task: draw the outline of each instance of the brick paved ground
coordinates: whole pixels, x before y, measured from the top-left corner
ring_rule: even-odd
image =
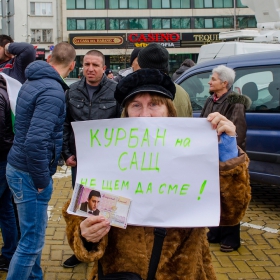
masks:
[[[242,225],[241,230],[242,245],[239,250],[231,253],[220,253],[218,244],[211,244],[212,257],[218,280],[237,279],[269,279],[280,280],[280,187],[271,187],[253,186],[253,198]],[[64,166],[58,169],[58,171],[54,177],[54,192],[51,200],[49,204],[49,218],[48,227],[46,233],[46,242],[42,256],[42,266],[44,273],[44,280],[61,280],[65,279],[78,280],[82,280],[87,279],[87,275],[91,269],[91,265],[81,264],[73,269],[66,269],[61,266],[62,262],[71,256],[72,252],[68,245],[65,235],[65,224],[61,214],[61,209],[66,200],[71,197],[71,189],[70,172]],[[0,280],[6,279],[6,272],[0,272]]]

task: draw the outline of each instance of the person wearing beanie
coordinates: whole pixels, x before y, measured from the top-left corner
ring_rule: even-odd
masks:
[[[167,74],[169,73],[169,53],[166,48],[160,44],[152,43],[138,52],[138,63],[141,68],[148,68],[157,69]],[[190,99],[188,93],[179,85],[175,84],[176,88],[176,93],[174,101],[175,109],[176,107],[178,117],[192,117],[192,108]]]
[[[106,69],[105,71],[105,75],[106,75],[108,79],[114,79],[114,77],[113,73],[111,69]]]
[[[172,77],[173,82],[174,81],[178,78],[187,70],[191,67],[195,65],[194,61],[190,59],[185,59],[181,65],[175,72]]]
[[[110,222],[107,218],[100,216],[80,217],[68,214],[67,210],[70,200],[64,206],[62,211],[66,224],[66,234],[71,247],[80,259],[86,262],[93,262],[92,270],[88,278],[89,280],[98,279],[125,279],[188,280],[217,280],[213,266],[209,246],[206,236],[206,227],[179,227],[175,228],[167,222],[165,224],[166,228],[157,228],[150,226],[128,225],[126,229],[110,226]],[[235,135],[235,126],[226,118],[218,113],[214,113],[207,117],[212,126],[218,126],[223,140],[219,144],[220,172],[221,204],[220,225],[233,225],[243,218],[250,199],[250,186],[248,170],[249,159],[243,151],[237,147]],[[117,102],[123,106],[122,118],[140,117],[149,118],[154,117],[166,118],[171,117],[176,118],[176,109],[172,101],[177,94],[175,85],[169,76],[159,70],[143,68],[125,77],[118,83],[114,96]],[[183,166],[191,159],[183,158],[179,160]],[[175,177],[174,172],[170,171],[165,177]],[[142,203],[138,201],[139,209],[139,215],[141,216]],[[238,184],[238,188],[231,188],[231,182]],[[171,157],[166,159],[166,164],[172,161]],[[150,209],[157,213],[163,209]],[[227,141],[233,143],[230,147],[226,145]],[[162,203],[166,200],[161,195]],[[106,154],[107,160],[111,156]],[[172,208],[172,204],[165,206]]]
[[[140,68],[138,64],[138,54],[142,48],[134,48],[131,54],[130,59],[130,65],[131,67],[124,69],[120,70],[118,74],[114,79],[114,81],[118,82],[124,77],[125,77],[130,74],[134,71],[138,70]]]

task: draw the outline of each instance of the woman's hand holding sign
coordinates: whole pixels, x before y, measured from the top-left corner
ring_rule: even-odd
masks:
[[[236,136],[236,128],[234,124],[224,116],[217,112],[216,112],[209,114],[207,118],[208,121],[210,122],[214,130],[215,128],[219,137],[223,132],[230,136]]]
[[[87,218],[80,224],[81,234],[88,242],[96,243],[98,242],[109,232],[110,228],[110,222],[103,217],[101,216],[93,216]]]

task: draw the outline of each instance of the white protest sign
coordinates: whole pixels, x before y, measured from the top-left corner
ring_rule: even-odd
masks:
[[[220,217],[220,199],[219,176],[218,143],[216,131],[212,129],[210,124],[205,118],[130,118],[86,121],[72,123],[75,135],[77,154],[77,183],[99,190],[132,199],[128,220],[128,224],[135,225],[163,227],[185,227],[218,226]]]

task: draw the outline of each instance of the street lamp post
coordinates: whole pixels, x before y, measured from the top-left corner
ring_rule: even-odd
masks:
[[[233,0],[234,15],[234,30],[236,30],[236,0]]]

